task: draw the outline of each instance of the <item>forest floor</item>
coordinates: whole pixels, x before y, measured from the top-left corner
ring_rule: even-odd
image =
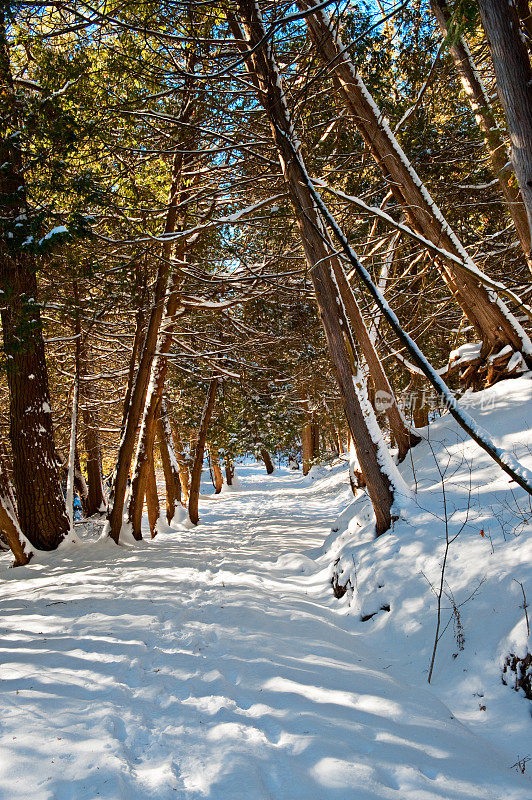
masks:
[[[528,701],[496,678],[494,709],[507,701],[503,732],[497,715],[484,735],[482,727],[490,717],[490,687],[474,694],[468,708],[462,678],[473,662],[450,656],[443,646],[433,687],[425,682],[435,624],[434,605],[408,611],[410,619],[425,620],[411,640],[391,624],[403,587],[388,587],[392,608],[363,623],[354,590],[338,601],[331,591],[330,527],[352,501],[346,485],[346,467],[335,466],[313,481],[283,468],[268,478],[261,465],[240,466],[241,490],[202,497],[200,527],[163,532],[153,540],[120,548],[94,537],[80,546],[47,555],[28,567],[10,570],[8,556],[1,560],[0,689],[0,799],[68,800],[170,798],[185,800],[519,800],[532,796],[532,782],[511,766],[530,751]],[[493,564],[501,567],[503,545],[497,539]],[[514,622],[524,616],[512,594]],[[418,571],[417,552],[405,554]],[[381,540],[394,543],[397,531]]]

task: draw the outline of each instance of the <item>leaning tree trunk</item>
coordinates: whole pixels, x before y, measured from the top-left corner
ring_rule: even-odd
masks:
[[[157,421],[157,436],[165,480],[166,508],[166,516],[168,524],[170,524],[181,504],[181,487],[178,463],[174,449],[171,432],[165,405],[163,400],[161,407],[161,414]]]
[[[2,444],[0,442],[0,531],[12,552],[15,559],[13,566],[21,566],[27,564],[31,559],[33,555],[33,551],[29,543],[23,535],[17,518],[15,501],[12,493],[7,471],[7,458]]]
[[[506,146],[491,107],[491,103],[474,62],[468,46],[463,36],[451,39],[448,46],[459,78],[484,140],[490,158],[493,175],[497,178],[502,194],[505,199],[509,213],[513,220],[529,269],[532,270],[531,244],[530,229],[526,210],[516,181],[514,172],[508,160]],[[445,38],[450,34],[451,16],[446,0],[430,0],[431,9]]]
[[[112,498],[109,505],[108,522],[108,533],[118,543],[121,528],[126,491],[135,445],[136,431],[143,414],[151,369],[157,346],[165,305],[165,298],[169,273],[169,266],[173,248],[171,240],[167,240],[163,246],[163,252],[157,276],[153,304],[147,328],[141,356],[135,379],[123,433],[119,448]],[[182,153],[178,152],[175,157],[165,229],[165,235],[175,232],[181,182]],[[134,526],[134,536],[141,538],[140,530]],[[135,494],[139,498],[141,488],[145,488],[145,478],[144,487],[139,487]],[[152,407],[149,411],[150,415],[157,410]],[[150,434],[155,435],[154,429],[150,429]]]
[[[511,144],[512,160],[524,203],[527,211],[529,225],[532,229],[532,69],[528,52],[520,31],[520,19],[516,8],[511,0],[478,0],[482,22],[488,41],[493,62],[498,94],[505,113]]]
[[[263,447],[260,452],[261,453],[261,457],[263,461],[268,475],[272,474],[275,469],[270,456],[269,452]]]
[[[340,323],[341,298],[333,277],[331,262],[334,257],[334,249],[308,189],[302,180],[299,166],[294,162],[293,151],[299,150],[277,67],[258,7],[254,0],[241,0],[237,3],[251,52],[247,63],[258,91],[258,96],[268,115],[300,233],[315,292],[332,362],[334,366],[345,412],[357,451],[375,513],[377,535],[385,532],[390,526],[394,492],[390,476],[385,473],[380,463],[386,456],[382,449],[383,445],[382,436],[375,443],[366,421],[369,410],[367,402],[363,411],[359,394],[361,387],[356,388],[348,354],[346,336],[349,332],[346,317]],[[236,36],[242,38],[237,29]]]
[[[179,303],[178,276],[174,272],[166,299],[164,317],[161,326],[164,332],[159,336],[156,355],[151,365],[151,374],[139,436],[135,460],[128,511],[128,520],[131,524],[133,534],[137,539],[141,539],[141,524],[142,510],[148,477],[149,463],[155,442],[157,422],[162,412],[163,395],[169,361],[166,357],[172,347],[175,322],[175,317]],[[184,247],[180,246],[179,251],[180,260],[184,259]]]
[[[332,23],[325,11],[317,8],[313,13],[307,14],[306,21],[316,51],[331,70],[334,85],[380,169],[388,181],[396,199],[403,207],[412,227],[436,245],[456,256],[475,269],[473,262],[440,211],[389,128],[354,66],[346,49],[341,45]],[[529,359],[531,365],[532,349],[527,336],[499,298],[492,297],[481,283],[456,263],[449,261],[440,266],[441,274],[453,296],[483,341],[484,358],[508,345]],[[299,9],[309,12],[316,4],[313,0],[298,0]]]
[[[193,524],[197,524],[199,520],[199,499],[201,478],[205,449],[205,445],[207,434],[215,403],[218,384],[218,377],[211,378],[207,395],[203,409],[197,438],[191,475],[189,501],[189,516],[190,520]]]
[[[22,532],[37,549],[54,550],[69,532],[69,523],[62,491],[54,439],[46,361],[36,275],[38,264],[35,256],[20,247],[29,236],[33,241],[35,221],[26,201],[24,173],[20,144],[17,133],[21,128],[11,73],[5,28],[5,12],[0,8],[0,84],[2,88],[2,112],[0,120],[0,213],[2,232],[0,236],[0,263],[1,317],[3,333],[3,346],[7,362],[7,378],[10,400],[10,434],[13,462],[13,476],[17,499],[18,518]]]

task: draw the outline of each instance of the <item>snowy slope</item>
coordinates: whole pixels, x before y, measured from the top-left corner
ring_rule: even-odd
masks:
[[[431,471],[428,445],[422,444],[412,453],[418,485],[417,500],[391,533],[374,542],[364,527],[365,500],[351,501],[345,467],[336,467],[314,481],[283,470],[268,478],[261,466],[240,468],[241,490],[218,497],[202,496],[199,528],[163,533],[151,542],[119,547],[95,540],[41,558],[40,563],[10,571],[8,557],[1,558],[0,705],[0,797],[66,800],[174,798],[181,800],[437,800],[522,800],[532,796],[532,782],[510,767],[531,751],[529,703],[500,681],[499,655],[514,638],[523,646],[523,614],[514,577],[529,586],[527,503],[521,531],[512,533],[511,488],[485,461],[474,477],[479,483],[468,526],[452,546],[449,583],[458,602],[486,576],[475,597],[461,608],[466,644],[455,660],[452,628],[447,630],[438,650],[433,686],[426,685],[426,672],[434,626],[434,599],[421,571],[434,581],[442,539],[442,522],[434,517],[439,483]],[[483,423],[522,454],[530,415],[531,383],[523,379],[495,388],[497,410],[484,411]],[[451,452],[462,464],[452,475],[452,501],[463,514],[464,478],[470,478],[454,426],[443,419],[430,428],[434,453]],[[330,585],[332,567],[337,558],[356,588],[336,600]],[[360,615],[388,602],[391,608],[361,623]],[[488,538],[477,533],[490,528],[495,554]],[[403,473],[410,481],[412,466],[403,465]]]

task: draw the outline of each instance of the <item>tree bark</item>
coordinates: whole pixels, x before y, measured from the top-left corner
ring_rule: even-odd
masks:
[[[188,505],[188,500],[190,488],[190,473],[189,468],[183,453],[182,444],[178,428],[175,423],[171,423],[171,428],[173,436],[175,454],[179,469],[179,475],[181,487],[182,501],[184,505]]]
[[[452,39],[449,45],[449,50],[465,94],[468,100],[485,143],[490,158],[492,171],[499,183],[500,189],[514,223],[529,268],[532,272],[531,242],[530,229],[526,210],[512,169],[508,159],[506,146],[491,108],[490,101],[482,82],[468,46],[463,36],[459,36],[456,40]],[[446,0],[430,0],[431,8],[444,36],[448,35],[450,29],[451,17]]]
[[[17,518],[15,502],[9,481],[7,470],[7,460],[4,448],[0,443],[0,530],[13,554],[15,559],[13,566],[21,566],[29,563],[33,555],[33,551],[28,546],[25,542]]]
[[[148,475],[146,485],[146,502],[150,531],[153,539],[157,532],[157,524],[159,520],[160,512],[160,506],[157,487],[153,451],[152,451],[148,467]]]
[[[505,0],[478,0],[482,22],[492,56],[498,92],[505,114],[511,143],[512,159],[520,190],[526,209],[530,228],[532,228],[532,69],[528,52],[521,35],[519,15],[514,4]]]
[[[396,199],[403,207],[412,227],[436,245],[474,266],[468,254],[450,227],[393,135],[356,70],[346,50],[340,44],[330,19],[322,8],[306,16],[306,22],[315,48],[332,73],[334,85],[379,167],[388,181]],[[440,265],[440,272],[449,289],[482,340],[484,358],[508,345],[527,356],[528,340],[518,323],[513,319],[500,299],[492,299],[486,289],[468,273],[455,264],[449,262]],[[298,0],[298,7],[306,12],[315,5],[314,0]]]
[[[275,469],[269,453],[265,448],[261,448],[261,457],[263,461],[268,475],[273,473]]]
[[[153,451],[155,441],[157,421],[161,414],[163,395],[168,365],[167,354],[171,349],[175,324],[175,316],[179,305],[178,276],[174,273],[166,299],[164,318],[162,322],[163,333],[158,337],[157,354],[153,360],[151,368],[151,374],[137,446],[128,511],[128,520],[132,525],[133,535],[137,538],[141,538],[141,527],[142,509],[148,476],[150,455]],[[180,248],[181,257],[184,257],[184,249]]]
[[[223,484],[223,477],[220,465],[218,451],[212,445],[208,445],[209,454],[210,454],[211,465],[214,481],[215,494],[220,494]]]
[[[224,458],[226,481],[227,486],[233,486],[234,470],[234,464],[230,457],[226,455]]]
[[[181,502],[181,487],[179,469],[173,446],[172,437],[164,403],[164,401],[161,407],[161,414],[157,421],[157,435],[161,457],[165,481],[166,497],[166,514],[167,522],[170,524]]]
[[[136,431],[145,407],[146,396],[151,369],[157,346],[165,305],[165,299],[168,281],[170,260],[173,250],[172,240],[165,242],[156,281],[153,304],[148,324],[143,348],[132,391],[131,398],[117,459],[117,465],[112,497],[109,505],[108,522],[109,534],[117,543],[120,533],[127,486],[135,444]],[[164,234],[175,233],[180,195],[183,158],[182,152],[178,151],[174,159],[172,179]],[[159,391],[150,394],[150,405],[146,413],[146,423],[153,447],[155,433],[153,420],[160,402]],[[138,505],[143,505],[146,477],[142,474],[138,479],[134,494],[136,507],[130,512],[130,517],[137,519],[138,513]],[[133,535],[137,538],[141,538],[140,525],[133,523]],[[165,359],[157,359],[160,370]],[[149,453],[149,445],[143,452]],[[187,119],[191,115],[187,109]]]
[[[218,386],[218,377],[213,377],[210,382],[208,391],[202,413],[195,450],[194,459],[191,474],[189,501],[189,518],[193,524],[197,524],[199,520],[199,502],[200,486],[203,464],[206,438],[216,399],[216,395]]]
[[[399,463],[404,459],[409,449],[420,441],[420,437],[409,430],[399,408],[394,394],[374,345],[373,341],[365,325],[361,312],[343,269],[336,258],[332,263],[336,281],[349,322],[366,362],[376,392],[380,393],[381,401],[384,406],[392,434],[397,445]]]
[[[389,477],[385,475],[379,463],[379,450],[368,429],[354,381],[346,345],[345,319],[340,319],[341,298],[333,280],[331,261],[334,257],[334,249],[308,189],[292,156],[293,150],[299,150],[271,46],[263,25],[259,9],[254,0],[239,0],[238,7],[250,48],[254,49],[247,63],[257,86],[259,98],[268,116],[300,232],[307,262],[309,266],[330,355],[334,366],[345,412],[364,474],[375,513],[377,535],[390,528],[393,490]]]
[[[35,255],[22,249],[22,242],[29,235],[34,236],[32,215],[26,199],[23,160],[16,132],[21,126],[13,85],[5,27],[5,6],[0,11],[0,85],[2,89],[2,112],[0,120],[0,207],[4,234],[0,239],[0,264],[1,316],[10,400],[10,436],[13,460],[13,476],[16,492],[19,524],[24,535],[37,549],[54,550],[69,532],[69,523],[62,491],[54,439],[46,361],[36,275],[38,264]],[[25,221],[15,228],[17,217]]]

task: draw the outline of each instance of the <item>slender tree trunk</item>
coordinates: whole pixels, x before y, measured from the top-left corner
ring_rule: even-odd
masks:
[[[0,240],[0,265],[1,315],[4,351],[7,359],[7,380],[10,398],[10,436],[13,460],[13,475],[17,499],[18,518],[22,532],[37,549],[54,550],[69,532],[69,523],[61,486],[53,432],[47,369],[38,295],[36,274],[38,266],[35,256],[21,249],[21,243],[29,235],[34,235],[32,214],[26,202],[24,172],[20,147],[16,133],[21,127],[13,85],[5,28],[5,5],[0,11],[0,78],[2,111],[0,119],[0,215],[3,219],[3,235]],[[15,218],[28,220],[27,229],[22,224],[15,228]],[[10,226],[13,236],[9,240],[6,235]]]
[[[367,329],[352,290],[348,282],[342,267],[336,259],[333,263],[336,282],[338,286],[346,314],[356,340],[360,344],[360,348],[365,360],[376,391],[380,393],[380,397],[389,422],[391,432],[397,445],[399,461],[404,459],[410,447],[418,443],[421,439],[409,430],[398,406],[396,399],[376,350],[372,339]]]
[[[312,426],[312,422],[308,421],[303,425],[302,432],[302,471],[305,476],[309,473],[312,465],[313,456],[313,445]]]
[[[112,499],[109,504],[108,523],[109,534],[117,543],[120,534],[128,479],[135,447],[136,432],[143,413],[150,374],[159,336],[165,305],[165,299],[169,273],[169,266],[173,248],[170,240],[163,245],[163,254],[158,271],[153,302],[140,361],[136,374],[126,421],[119,449]],[[178,152],[175,156],[169,202],[165,228],[165,234],[175,232],[181,180],[182,153]],[[143,486],[136,487],[135,495],[137,506],[142,488],[145,492],[145,476],[141,478]],[[150,421],[156,409],[158,396],[153,398],[153,404],[148,410]],[[133,524],[133,536],[141,539],[140,528]],[[150,435],[154,434],[154,429],[150,427]]]
[[[306,16],[306,22],[316,50],[333,74],[333,83],[382,172],[389,181],[396,200],[403,206],[413,228],[437,245],[475,267],[468,254],[446,221],[392,133],[356,70],[346,50],[341,45],[331,21],[322,8]],[[450,262],[441,265],[441,274],[451,292],[482,340],[484,357],[507,345],[529,357],[530,343],[522,329],[499,298],[492,298],[486,289],[468,273],[455,264]],[[317,4],[313,0],[298,0],[298,8],[307,11]]]
[[[88,498],[89,493],[88,486],[81,469],[78,446],[75,450],[74,471],[74,488],[78,493],[81,503],[84,516],[87,516]]]
[[[223,484],[223,477],[220,465],[218,451],[212,445],[208,445],[209,454],[210,454],[211,465],[214,481],[215,494],[220,494]]]
[[[524,203],[527,211],[529,225],[532,229],[532,69],[528,51],[521,34],[519,15],[513,2],[505,0],[478,0],[482,22],[488,41],[493,61],[498,93],[505,113],[512,152],[512,160]]]
[[[179,469],[173,446],[172,438],[164,401],[161,408],[161,414],[157,421],[157,435],[161,457],[165,481],[166,495],[166,514],[167,522],[170,524],[181,502],[181,487]]]
[[[177,426],[174,422],[171,426],[173,437],[175,454],[179,469],[179,475],[181,486],[182,502],[184,505],[188,505],[188,500],[190,488],[190,474],[188,465],[183,453],[183,448],[179,431]]]
[[[234,470],[234,464],[232,460],[229,456],[225,455],[224,458],[226,481],[227,486],[233,486]]]
[[[269,118],[301,236],[307,262],[310,268],[315,292],[331,358],[334,365],[346,416],[356,447],[376,516],[377,535],[390,528],[393,491],[390,477],[384,473],[378,460],[384,456],[380,448],[383,444],[381,436],[379,443],[374,442],[366,423],[367,405],[363,413],[358,391],[356,388],[344,337],[348,334],[345,317],[340,323],[341,297],[334,281],[331,263],[334,251],[324,226],[292,155],[293,150],[299,150],[282,87],[281,80],[262,21],[259,8],[253,0],[239,0],[238,7],[251,48],[255,48],[248,61],[258,88],[258,94]]]
[[[174,273],[166,299],[164,318],[162,322],[163,333],[159,336],[157,348],[158,355],[154,358],[151,369],[151,374],[137,446],[128,511],[128,520],[132,525],[133,535],[137,538],[141,538],[141,524],[142,510],[148,475],[150,455],[153,451],[155,441],[157,421],[161,414],[163,395],[167,372],[168,362],[166,356],[172,347],[175,322],[175,316],[179,305],[178,276]],[[180,255],[184,257],[184,250],[180,248]]]
[[[88,489],[88,493],[85,512],[88,517],[105,510],[105,495],[103,485],[103,481],[99,424],[99,419],[97,410],[85,407],[82,411],[84,445],[87,457],[86,466]]]
[[[203,464],[206,438],[216,399],[216,395],[218,387],[218,378],[215,377],[211,379],[201,418],[196,445],[191,475],[189,501],[189,518],[193,524],[197,524],[199,520],[199,502],[200,486]]]
[[[457,73],[482,135],[490,158],[492,171],[497,180],[515,226],[528,266],[532,271],[531,244],[530,229],[526,211],[512,167],[508,160],[506,145],[491,108],[491,104],[467,44],[463,36],[450,40],[449,48]],[[446,0],[430,0],[432,11],[444,36],[448,35],[450,29],[451,17]]]
[[[146,503],[150,530],[152,538],[157,534],[157,525],[160,515],[160,506],[157,487],[153,451],[149,459],[148,476],[146,484]]]

